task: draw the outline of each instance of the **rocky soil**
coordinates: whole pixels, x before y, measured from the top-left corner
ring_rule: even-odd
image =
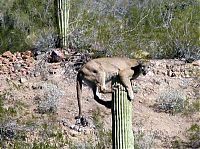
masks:
[[[89,125],[85,127],[77,127],[75,118],[78,113],[78,109],[76,97],[76,90],[75,86],[76,70],[81,62],[82,54],[77,54],[70,58],[66,59],[58,54],[59,59],[53,59],[51,54],[42,56],[38,59],[33,58],[33,54],[29,51],[21,53],[12,53],[8,51],[0,56],[0,93],[4,98],[4,103],[3,108],[8,109],[13,106],[19,101],[26,105],[24,109],[22,107],[21,111],[15,115],[14,121],[16,125],[26,124],[29,122],[40,124],[39,121],[46,121],[49,125],[54,118],[56,124],[57,122],[64,136],[70,139],[75,144],[83,144],[89,140],[96,145],[99,139],[95,136],[98,131],[94,117],[98,117],[98,122],[103,124],[102,129],[106,131],[111,130],[111,111],[93,100],[92,91],[86,87],[83,88],[83,112],[85,116],[89,121]],[[200,121],[199,104],[195,110],[192,103],[200,103],[200,68],[199,61],[191,63],[185,63],[184,61],[172,60],[150,60],[149,73],[145,76],[141,76],[133,81],[133,88],[135,96],[133,103],[133,129],[139,148],[169,148],[174,147],[172,142],[185,144],[186,148],[195,148],[200,147],[200,142],[194,142],[197,144],[192,144],[188,138],[188,130],[192,125],[196,124],[200,125]],[[48,113],[53,113],[55,118],[44,117]],[[32,134],[28,141],[32,141],[36,134]],[[104,96],[105,100],[110,100],[110,96]],[[35,117],[40,117],[35,121]],[[1,123],[1,127],[5,126]]]

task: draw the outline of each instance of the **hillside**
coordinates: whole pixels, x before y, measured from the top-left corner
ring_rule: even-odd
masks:
[[[35,60],[32,56],[31,52],[26,51],[22,53],[13,53],[7,52],[0,56],[0,92],[1,96],[0,103],[0,144],[1,148],[24,148],[28,147],[59,148],[111,148],[111,111],[93,100],[92,91],[87,87],[83,87],[83,112],[90,124],[85,127],[79,127],[75,125],[78,112],[75,83],[76,77],[75,64],[82,58],[80,53],[65,61],[54,63],[49,63],[45,57]],[[133,87],[135,98],[133,102],[133,131],[135,135],[136,144],[136,148],[146,149],[151,148],[196,148],[200,147],[200,110],[200,66],[197,64],[174,59],[165,59],[161,60],[150,60],[150,68],[147,76],[140,76],[138,79],[134,80]],[[105,100],[109,100],[110,96],[104,96]]]

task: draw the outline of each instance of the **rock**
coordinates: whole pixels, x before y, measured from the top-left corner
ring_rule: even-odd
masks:
[[[192,64],[194,66],[200,66],[200,60],[195,60],[197,61],[193,61]]]
[[[44,53],[42,53],[35,56],[36,61],[37,60],[42,60],[45,56],[46,58],[46,54]]]
[[[2,64],[3,58],[4,57],[0,56],[0,64]]]
[[[4,73],[2,74],[7,74],[9,72],[9,68],[5,65],[1,66],[1,69],[0,70]]]
[[[75,125],[71,125],[70,128],[71,129],[75,130],[73,129],[75,129]]]
[[[78,128],[78,132],[82,132],[83,130],[83,128]]]
[[[13,74],[10,74],[10,78],[13,80],[14,80],[18,77],[17,76],[15,73],[11,73]]]
[[[72,130],[71,129],[70,134],[72,137],[77,137],[79,134],[80,133],[74,130]]]
[[[17,62],[18,63],[14,63],[13,65],[15,73],[16,72],[19,70],[20,70],[21,66],[21,64]]]
[[[10,59],[10,62],[14,62],[17,61],[17,60],[16,56],[12,55],[14,56]]]
[[[69,126],[67,122],[63,122],[63,126],[69,127]]]
[[[38,71],[34,73],[34,77],[36,77],[40,76],[40,71],[39,73]]]
[[[21,53],[17,52],[15,54],[16,58],[21,58]]]
[[[9,65],[9,60],[6,58],[5,57],[2,61],[2,65],[3,64]]]
[[[20,70],[21,73],[24,77],[27,73],[27,70],[23,68],[21,69]]]
[[[7,51],[3,53],[2,56],[3,57],[7,59],[7,61],[14,62],[17,60],[17,59],[14,54],[13,54],[9,51]]]
[[[38,89],[38,87],[36,83],[35,82],[32,86],[33,91],[34,90]]]
[[[31,51],[27,51],[24,53],[30,57],[34,56],[33,55]]]
[[[24,77],[21,77],[19,81],[21,82],[19,83],[24,83],[28,80]]]
[[[3,57],[8,58],[12,58],[13,56],[13,54],[9,51],[7,51],[3,53],[2,56]]]
[[[29,67],[32,67],[34,65],[34,61],[33,57],[30,57],[25,60],[25,64]]]
[[[51,65],[52,69],[56,69],[60,68],[60,65],[56,64],[52,64],[54,65]]]
[[[64,59],[64,53],[59,49],[54,49],[51,53],[49,58],[49,62],[53,63],[60,62]]]
[[[49,69],[49,74],[56,74],[56,71],[53,69]]]
[[[91,134],[90,130],[89,129],[85,129],[84,131],[84,135],[88,135]]]
[[[27,52],[23,52],[22,55],[22,59],[24,59],[24,60],[29,58],[33,56],[32,52],[30,51],[25,51]]]

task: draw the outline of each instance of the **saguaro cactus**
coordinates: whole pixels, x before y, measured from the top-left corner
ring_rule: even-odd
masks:
[[[63,47],[67,47],[68,41],[67,43],[68,38],[69,26],[69,20],[70,4],[70,0],[57,0],[57,4],[58,10],[57,8],[58,17],[59,33],[60,33],[61,45]]]
[[[113,79],[113,83],[112,83],[115,89],[112,95],[112,99],[113,103],[112,108],[112,133],[113,149],[134,149],[134,138],[132,130],[132,104],[130,100],[128,98],[127,92],[125,88],[119,81],[119,79],[115,78],[117,79]]]

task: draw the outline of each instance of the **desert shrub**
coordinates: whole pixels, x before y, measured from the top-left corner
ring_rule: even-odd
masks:
[[[15,126],[15,127],[4,127],[0,129],[0,143],[1,147],[8,148],[13,148],[17,149],[26,148],[31,148],[38,149],[36,148],[48,149],[52,149],[61,148],[65,146],[70,146],[70,142],[69,142],[68,138],[65,138],[61,130],[55,125],[57,124],[49,124],[44,126],[44,124],[43,123],[43,128],[41,127],[36,127],[31,129],[29,128],[16,125]],[[33,132],[33,129],[35,134],[39,134],[36,136],[39,138],[36,138],[31,141],[27,141],[31,136],[29,135],[32,130]]]
[[[62,97],[64,93],[59,89],[57,85],[50,83],[44,83],[41,87],[43,91],[44,95],[44,99],[39,100],[37,107],[38,114],[39,113],[43,114],[46,113],[55,113],[57,110],[58,103],[60,98]]]
[[[28,148],[26,149],[33,148],[37,149],[39,148],[46,149],[50,149],[63,148],[67,146],[71,147],[70,139],[67,138],[58,125],[57,120],[55,115],[51,113],[46,115],[46,120],[43,115],[37,116],[32,112],[32,117],[30,122],[30,115],[25,112],[29,109],[28,105],[18,100],[11,101],[13,102],[9,104],[9,107],[4,105],[7,105],[10,99],[6,99],[4,94],[0,96],[0,148],[12,148],[17,149]],[[52,99],[55,94],[55,100],[60,97],[62,93],[58,90],[56,85],[50,84],[43,84],[42,87],[45,92],[47,97]],[[44,107],[46,108],[47,107],[48,105]]]
[[[147,1],[142,1],[138,0],[132,1],[116,1],[112,0],[104,2],[104,1],[87,0],[83,1],[75,0],[70,2],[70,10],[69,23],[68,42],[69,48],[84,52],[92,52],[97,50],[106,51],[104,56],[119,55],[130,57],[138,57],[141,53],[145,52],[149,53],[149,57],[156,58],[172,58],[199,59],[200,57],[199,38],[199,22],[200,18],[199,13],[199,0],[177,0],[169,1],[165,0]],[[10,49],[17,50],[22,50],[28,47],[33,47],[36,45],[40,49],[44,49],[52,45],[58,45],[57,40],[56,9],[53,0],[44,1],[46,0],[30,0],[27,4],[22,0],[12,0],[8,2],[5,0],[0,1],[0,26],[1,32],[0,37],[1,43],[0,48],[6,50]]]
[[[95,144],[95,148],[99,149],[104,148],[111,148],[112,144],[112,135],[111,130],[106,130],[104,127],[104,125],[102,119],[100,115],[100,110],[98,107],[97,109],[94,113],[93,111],[92,117],[94,122],[95,128],[97,129],[96,138],[97,136],[96,140],[97,138],[97,144]]]
[[[187,116],[194,114],[198,112],[200,112],[200,100],[198,99],[195,100],[190,103],[188,99],[187,101],[186,99],[184,109],[183,111],[183,114]]]
[[[183,95],[182,91],[176,89],[170,88],[168,89],[167,89],[160,93],[156,101],[156,102],[153,107],[154,107],[154,110],[158,112],[164,112],[173,114],[175,113],[182,112],[184,109],[186,98],[184,94]]]
[[[197,59],[200,57],[198,37],[198,25],[199,15],[195,15],[198,13],[199,9],[198,1],[192,1],[188,0],[182,1],[136,1],[128,3],[122,3],[114,1],[109,1],[105,3],[101,1],[94,1],[77,3],[78,0],[72,5],[77,8],[81,5],[81,9],[74,11],[72,7],[73,16],[70,20],[76,24],[71,26],[70,45],[78,49],[89,50],[94,50],[91,45],[97,43],[103,49],[107,50],[110,55],[124,55],[130,57],[134,57],[139,52],[149,52],[151,57],[156,58],[175,58]],[[72,20],[76,17],[75,21]]]
[[[186,132],[186,141],[185,139],[183,140],[178,137],[175,137],[172,142],[172,147],[175,148],[195,148],[195,149],[200,147],[200,126],[198,124],[194,123],[195,124],[192,124],[188,130]]]
[[[142,149],[140,148],[145,149],[154,148],[155,143],[155,139],[160,136],[163,135],[161,131],[153,131],[152,129],[148,130],[144,129],[144,125],[142,120],[138,120],[140,121],[134,121],[134,131],[133,129],[134,137],[134,148],[137,149]]]
[[[196,148],[197,146],[197,148],[200,147],[200,125],[196,124],[195,124],[191,125],[191,127],[187,130],[187,134],[189,141],[191,145],[191,147],[192,147]]]
[[[138,130],[140,131],[134,133],[134,139],[135,143],[134,144],[134,148],[139,149],[147,149],[152,148],[155,142],[155,137],[156,137],[154,132],[150,131],[146,131],[146,132],[142,130]]]
[[[6,109],[4,106],[4,104],[5,100],[4,95],[0,95],[0,124],[6,122],[8,119],[16,116],[21,108],[21,106],[16,103],[7,107]]]
[[[41,53],[46,53],[51,51],[51,49],[57,47],[58,43],[58,36],[55,32],[53,28],[50,28],[48,29],[45,28],[43,29],[39,31],[39,30],[35,33],[31,35],[30,35],[26,38],[26,42],[30,44],[28,45],[32,45],[33,49],[34,50],[32,50],[35,56],[38,55],[43,54]]]
[[[0,95],[0,118],[1,122],[4,115],[5,109],[4,111],[3,104],[3,97],[4,96]]]
[[[41,30],[46,31],[45,29],[54,27],[56,20],[54,12],[54,1],[52,0],[44,1],[36,0],[32,0],[27,3],[22,0],[9,0],[11,1],[2,0],[0,3],[0,11],[1,9],[0,16],[1,16],[0,23],[0,43],[1,52],[3,52],[7,50],[9,50],[13,52],[26,50],[31,47],[34,47],[34,42],[35,42],[40,39],[42,34]],[[54,33],[57,30],[53,30]]]

